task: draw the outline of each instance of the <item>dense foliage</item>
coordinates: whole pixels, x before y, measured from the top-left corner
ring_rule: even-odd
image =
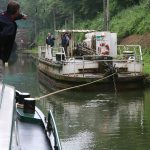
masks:
[[[103,5],[106,0],[93,0],[95,1],[87,0],[18,0],[21,5],[21,10],[29,16],[29,21],[25,24],[21,24],[22,27],[29,27],[35,35],[41,34],[43,32],[47,33],[47,30],[54,31],[54,28],[58,29],[65,28],[70,29],[74,28],[87,29],[103,30],[103,26],[104,22],[103,17]],[[150,14],[148,13],[150,9],[150,0],[109,0],[110,22],[110,30],[119,33],[119,37],[123,37],[135,33],[142,34],[142,33],[150,31],[150,26],[149,28],[150,20]],[[6,6],[7,0],[1,0],[0,10],[3,10]],[[75,26],[73,26],[73,13],[75,17]],[[31,27],[32,24],[32,29]]]
[[[36,39],[39,43],[43,43],[45,37],[48,31],[53,32],[55,28],[58,29],[66,28],[67,29],[88,29],[103,30],[104,24],[103,4],[108,0],[50,0],[18,0],[21,5],[21,10],[29,16],[28,21],[18,23],[20,28],[28,28],[31,32],[30,31],[31,42]],[[150,32],[150,0],[109,0],[109,7],[110,17],[109,30],[113,32],[117,32],[119,37],[122,38],[134,34],[142,34]],[[149,73],[149,50],[145,50],[144,56],[143,54],[145,64],[144,69],[145,72]],[[6,8],[8,0],[0,0],[0,11],[4,11]],[[83,35],[82,34],[77,37],[78,41],[82,40]],[[73,13],[75,17],[75,21],[73,23]]]

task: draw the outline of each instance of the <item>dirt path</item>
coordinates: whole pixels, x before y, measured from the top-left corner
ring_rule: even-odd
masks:
[[[124,45],[131,44],[138,44],[142,46],[142,48],[150,48],[150,33],[146,33],[143,35],[132,35],[125,38],[121,40],[119,44],[126,44]]]

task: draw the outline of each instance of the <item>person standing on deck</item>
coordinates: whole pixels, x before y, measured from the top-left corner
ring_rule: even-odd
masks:
[[[55,39],[53,35],[50,34],[52,33],[48,33],[48,35],[46,39],[46,44],[52,47],[54,46],[54,41]]]
[[[69,46],[69,42],[70,38],[69,39],[68,33],[64,33],[61,37],[61,43],[63,48],[64,46],[64,50],[67,57],[68,55],[67,47]]]
[[[20,5],[15,1],[9,1],[8,5],[7,6],[7,10],[4,12],[0,14],[0,80],[2,80],[3,76],[3,68],[6,61],[7,63],[10,56],[14,43],[16,35],[17,29],[17,25],[15,21],[21,19],[27,19],[27,16],[20,13]]]

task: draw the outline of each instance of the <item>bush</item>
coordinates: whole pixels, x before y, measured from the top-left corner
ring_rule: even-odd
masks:
[[[143,5],[139,5],[141,6],[135,6],[131,8],[126,9],[128,10],[123,10],[123,11],[118,13],[117,15],[112,18],[110,27],[111,29],[111,31],[116,32],[118,33],[118,37],[123,38],[121,37],[125,37],[132,34],[139,33],[141,34],[143,32],[139,32],[142,30],[138,30],[141,28],[141,22],[144,21],[145,15],[145,11]]]

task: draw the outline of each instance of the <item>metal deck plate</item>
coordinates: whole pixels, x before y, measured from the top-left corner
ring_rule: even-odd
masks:
[[[44,132],[43,127],[37,124],[34,124],[22,122],[18,120],[17,123],[19,136],[19,140],[21,149],[26,150],[51,150],[51,148],[48,140],[45,134],[45,130]]]
[[[9,150],[11,144],[11,140],[12,130],[13,120],[15,105],[15,101],[14,97],[15,95],[15,91],[14,87],[13,87],[6,85],[2,86],[2,84],[0,84],[0,105],[1,103],[0,108],[0,149],[5,150]]]

